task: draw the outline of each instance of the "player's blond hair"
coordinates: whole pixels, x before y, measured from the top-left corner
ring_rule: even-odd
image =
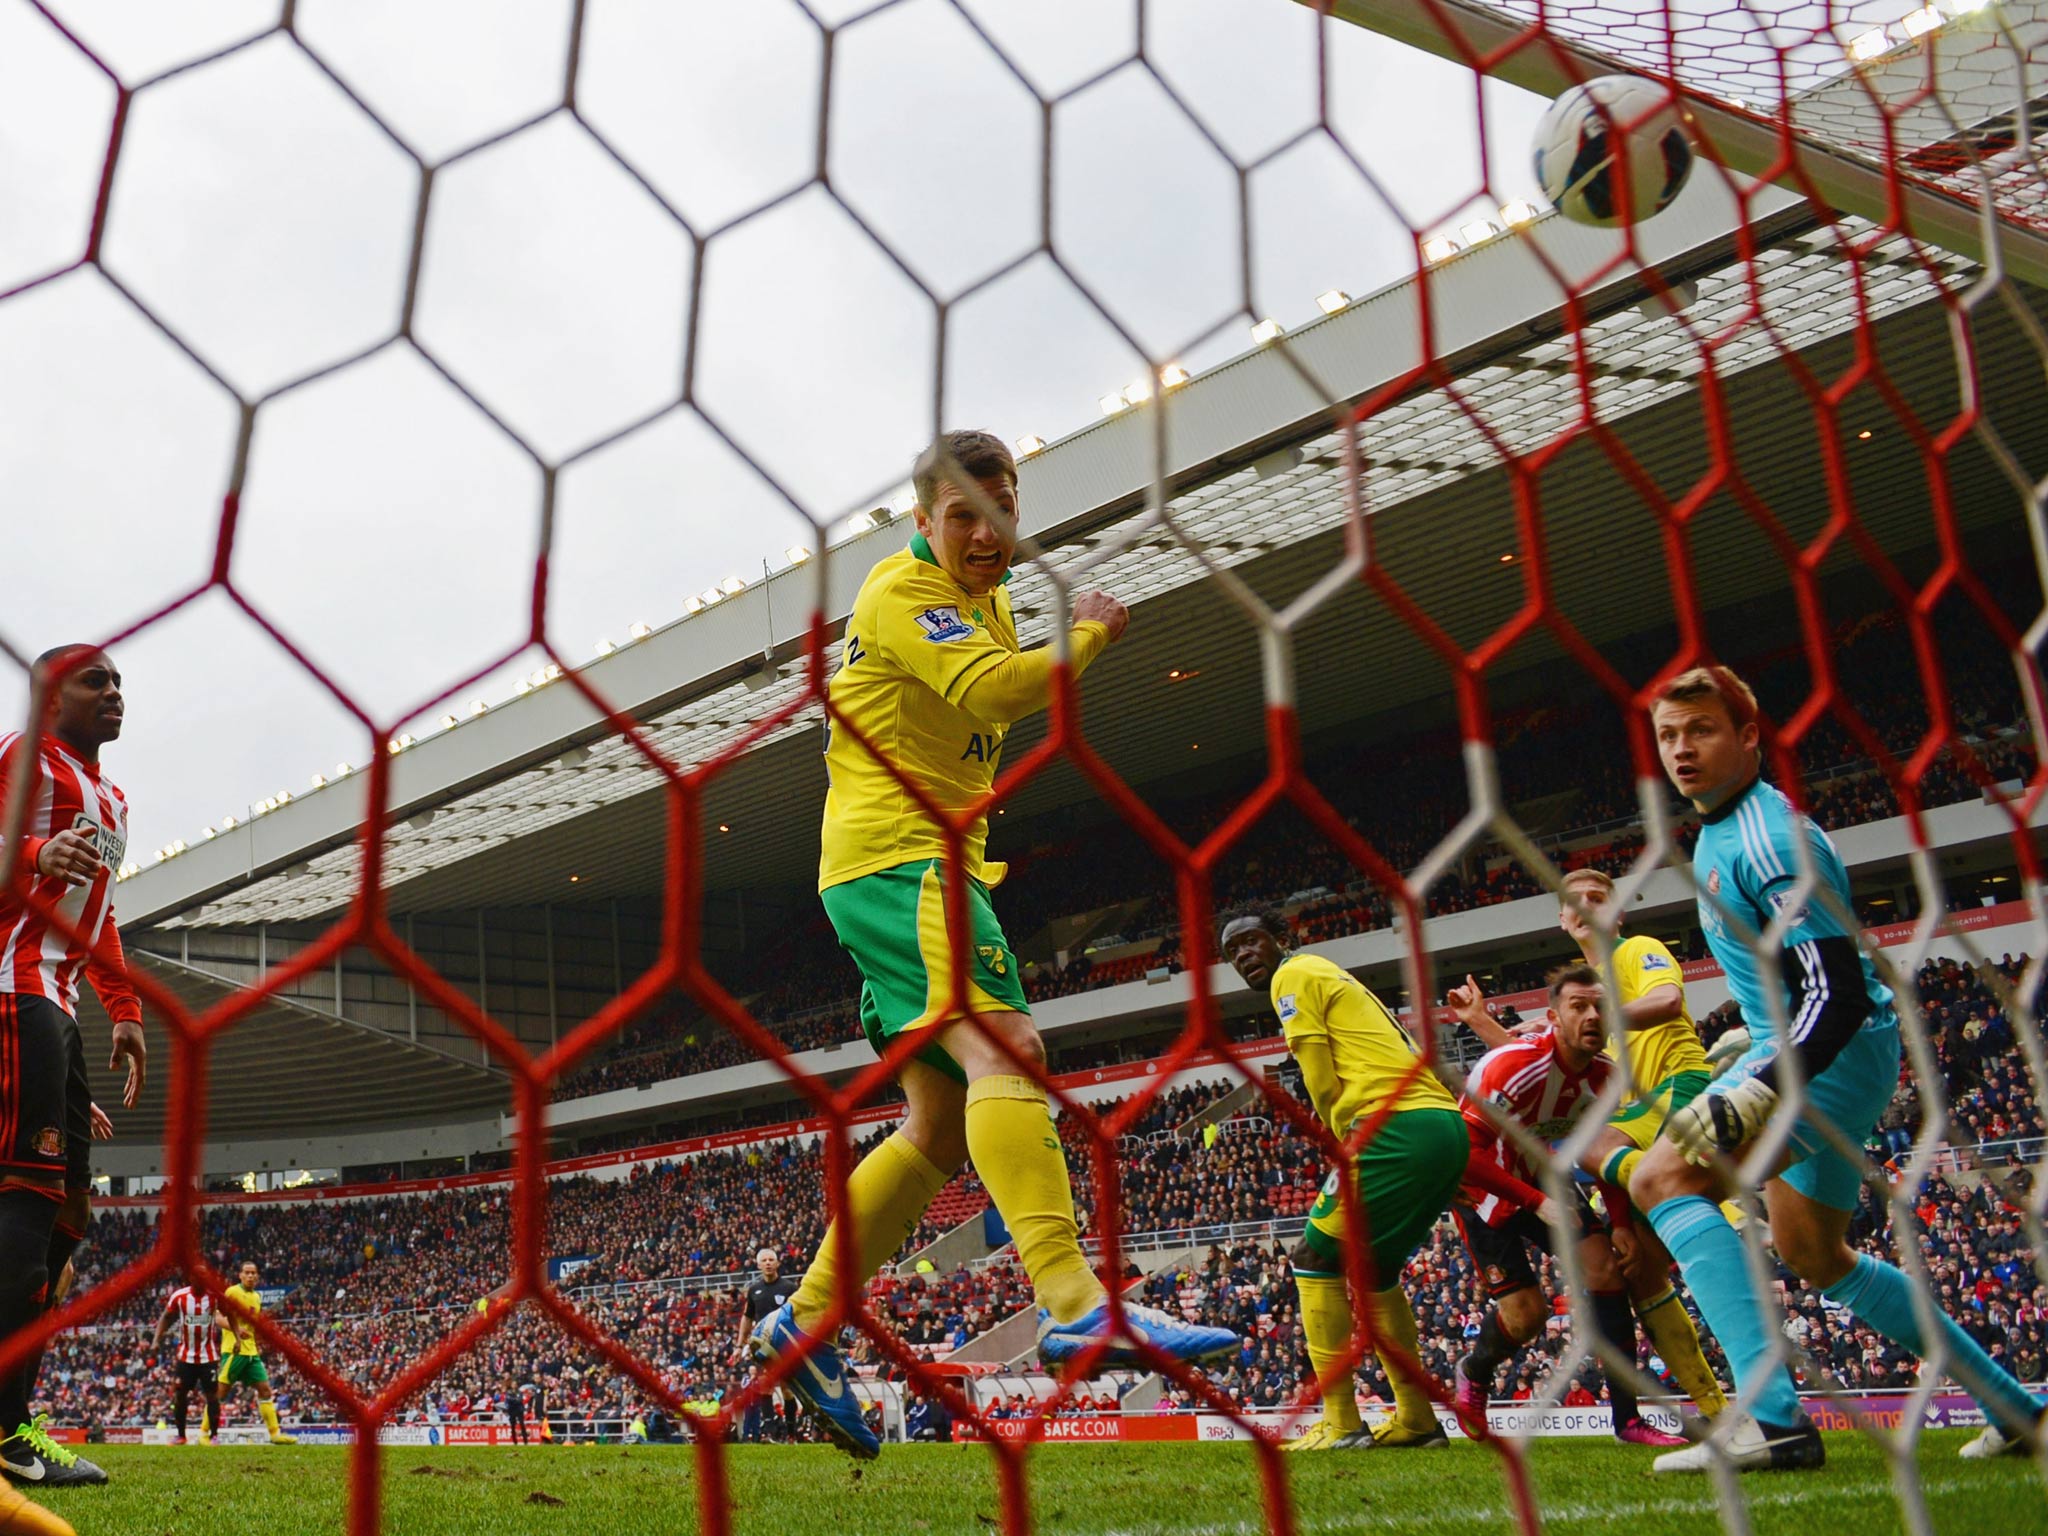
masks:
[[[1560,882],[1560,902],[1565,905],[1567,895],[1575,885],[1596,888],[1611,896],[1615,888],[1615,881],[1604,872],[1596,868],[1582,867],[1565,873]]]
[[[1694,703],[1710,698],[1719,699],[1732,723],[1738,728],[1753,723],[1759,718],[1756,698],[1750,687],[1729,668],[1717,664],[1693,668],[1670,679],[1659,691],[1652,703],[1652,709],[1665,702]]]

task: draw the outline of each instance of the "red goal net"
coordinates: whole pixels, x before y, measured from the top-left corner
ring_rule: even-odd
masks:
[[[1966,1166],[1958,1147],[2024,1142],[2048,1101],[2048,1051],[2032,1005],[2047,941],[2035,829],[2039,764],[2048,333],[2034,93],[2048,18],[2037,5],[1467,4],[1336,0],[1286,13],[1295,114],[1280,126],[1219,125],[1217,35],[1193,40],[1143,3],[1073,45],[1037,6],[957,2],[791,8],[765,45],[706,33],[693,46],[732,47],[737,71],[810,60],[801,88],[776,93],[789,171],[757,193],[679,194],[584,76],[605,10],[577,1],[544,91],[515,116],[474,130],[392,109],[352,48],[293,6],[248,33],[119,63],[81,7],[29,0],[5,27],[64,68],[96,74],[106,106],[79,228],[0,249],[0,324],[87,282],[148,328],[233,403],[209,559],[198,580],[106,618],[92,637],[112,649],[160,635],[203,601],[230,604],[356,730],[369,811],[348,846],[279,856],[227,909],[253,926],[286,868],[327,895],[318,937],[204,1010],[138,964],[155,1067],[165,1078],[161,1212],[146,1252],[0,1346],[12,1370],[63,1331],[116,1315],[182,1278],[219,1296],[231,1281],[203,1236],[210,1066],[225,1037],[307,982],[368,954],[506,1075],[516,1130],[503,1285],[400,1368],[363,1374],[289,1323],[255,1318],[255,1330],[354,1429],[350,1529],[382,1530],[379,1429],[516,1319],[543,1314],[694,1440],[698,1515],[707,1532],[732,1529],[727,1437],[800,1368],[761,1371],[708,1412],[688,1412],[673,1375],[596,1321],[550,1272],[549,1106],[563,1086],[677,992],[822,1122],[821,1197],[837,1213],[859,1134],[919,1042],[908,1034],[854,1073],[821,1077],[706,954],[706,864],[750,759],[858,723],[828,703],[852,591],[900,535],[902,465],[1025,352],[1137,358],[1097,421],[1052,444],[1019,441],[1026,536],[1013,595],[1025,644],[1064,645],[1073,599],[1097,586],[1136,614],[1131,640],[1078,682],[1063,665],[1041,730],[1012,750],[984,801],[951,812],[891,763],[959,863],[982,818],[1095,804],[1031,879],[1152,903],[1186,991],[1144,1089],[1110,1109],[1035,1061],[1059,1117],[1101,1275],[1121,1316],[1132,1141],[1162,1092],[1195,1064],[1225,1063],[1254,1092],[1239,1112],[1343,1169],[1379,1131],[1376,1116],[1342,1142],[1249,1051],[1218,915],[1248,895],[1284,906],[1301,940],[1382,932],[1373,983],[1403,1007],[1420,1049],[1413,1073],[1464,1071],[1443,990],[1482,963],[1504,989],[1548,944],[1553,908],[1494,958],[1458,924],[1560,888],[1578,867],[1611,868],[1621,903],[1670,898],[1695,832],[1663,780],[1648,704],[1674,676],[1725,661],[1759,679],[1768,773],[1806,814],[1856,835],[1858,911],[1898,999],[1908,1069],[1890,1147],[1847,1128],[1903,1267],[1937,1290],[1917,1234],[1929,1179]],[[401,356],[503,442],[538,488],[522,610],[531,616],[503,650],[377,703],[300,630],[290,602],[250,590],[239,565],[251,462],[301,392]],[[658,951],[556,1039],[511,1028],[411,942],[389,896],[457,858],[475,783],[419,807],[393,789],[409,753],[457,726],[488,680],[574,697],[584,757],[659,789]],[[201,335],[216,312],[158,293],[116,259],[133,139],[153,96],[203,99],[257,50],[288,57],[398,167],[409,217],[381,233],[400,273],[393,312],[357,339],[308,325],[310,356],[240,344],[218,356]],[[588,402],[564,416],[532,407],[549,368],[422,319],[444,207],[463,166],[534,135],[572,141],[643,206],[674,365],[640,392],[609,389],[598,325]],[[719,642],[731,654],[688,698],[676,680],[621,694],[561,634],[558,490],[618,446],[682,421],[807,534],[771,582],[735,581],[688,599],[684,624],[712,625],[747,599],[801,594],[808,618]],[[834,385],[886,397],[908,436],[881,456],[796,446],[755,406],[782,388],[798,399],[805,359],[732,407],[735,248],[771,261],[762,229],[798,199],[828,201],[858,257],[914,296],[903,356],[862,357]],[[1686,105],[1699,160],[1666,213],[1602,231],[1532,203],[1522,137],[1545,98],[1598,73],[1636,72]],[[843,142],[846,96],[880,85],[862,52],[923,30],[1007,80],[1016,109],[927,131],[985,137],[985,183],[953,164],[871,190]],[[1006,1531],[1035,1528],[1030,1451],[1085,1381],[1063,1380],[1011,1435],[857,1288],[839,1296],[830,1327],[854,1330],[894,1378],[948,1404],[987,1441]],[[1265,1521],[1297,1530],[1290,1429],[1221,1374],[1141,1357],[1190,1406],[1246,1438]],[[1016,240],[971,260],[940,253],[904,212],[1022,192]],[[1628,1373],[1649,1394],[1667,1389],[1596,1336],[1569,1258],[1570,1347],[1550,1365],[1529,1411],[1556,1406],[1582,1366]],[[1962,954],[1998,1000],[1997,1058],[1920,995],[1941,957]],[[1449,86],[1425,121],[1346,106],[1411,52]],[[1058,290],[1041,348],[1028,318],[991,342],[975,305],[1024,272]],[[2026,1272],[2048,1283],[2048,1186],[1999,1165]],[[1894,1468],[1903,1519],[1931,1529],[1920,1485],[1920,1414],[1891,1429],[1857,1418]],[[1339,226],[1324,292],[1278,315],[1268,276]],[[1544,1525],[1521,1427],[1486,1434],[1522,1530]],[[1370,1273],[1369,1222],[1353,1180],[1335,1179],[1355,1294],[1385,1283]],[[1970,923],[2002,881],[2023,963],[1999,969]],[[1552,1154],[1527,1128],[1505,1131],[1561,1199],[1591,1116]],[[1849,1406],[1859,1393],[1812,1339],[1782,1342],[1808,1386]],[[867,343],[871,316],[802,307],[819,353]],[[33,736],[45,694],[29,686],[39,644],[0,614]],[[441,282],[518,268],[519,250],[476,242]],[[1403,1352],[1362,1320],[1337,1373]],[[954,970],[964,976],[965,886],[948,884]],[[1257,761],[1237,778],[1197,778],[1231,741]],[[1295,1425],[1312,1421],[1323,1383],[1289,1387]],[[19,846],[30,787],[3,807],[7,848]],[[182,840],[122,870],[137,879],[188,854]],[[1158,200],[1117,225],[1114,198],[1147,187]],[[193,742],[233,777],[235,745]],[[1730,1474],[1723,1519],[1748,1515]]]

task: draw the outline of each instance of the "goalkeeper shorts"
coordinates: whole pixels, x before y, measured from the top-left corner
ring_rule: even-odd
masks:
[[[866,1038],[879,1054],[900,1034],[954,1021],[964,1010],[953,1005],[955,944],[947,926],[944,859],[925,858],[826,888],[821,898],[836,934],[862,974],[861,1021]],[[1017,961],[994,913],[986,884],[965,876],[966,929],[957,948],[967,964],[961,989],[966,1009],[981,1014],[1029,1012]],[[945,1050],[932,1044],[916,1054],[917,1058],[964,1085],[965,1073]]]
[[[1805,1082],[1803,1108],[1788,1141],[1789,1164],[1780,1176],[1790,1186],[1813,1201],[1836,1211],[1855,1211],[1860,1201],[1863,1168],[1860,1150],[1875,1129],[1899,1087],[1901,1044],[1895,1018],[1888,1017],[1866,1024],[1823,1071]],[[1722,1089],[1756,1073],[1779,1056],[1777,1039],[1767,1034],[1753,1044],[1717,1084]],[[1839,1149],[1822,1128],[1823,1121],[1860,1154],[1852,1157]]]
[[[1370,1283],[1383,1290],[1396,1284],[1408,1259],[1426,1239],[1457,1193],[1470,1156],[1470,1140],[1464,1119],[1455,1109],[1421,1108],[1392,1112],[1354,1158],[1354,1174],[1370,1252]],[[1321,1273],[1344,1274],[1343,1249],[1347,1241],[1346,1214],[1339,1194],[1338,1173],[1331,1173],[1308,1217],[1302,1240]]]

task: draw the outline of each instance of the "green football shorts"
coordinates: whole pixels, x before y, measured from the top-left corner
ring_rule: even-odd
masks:
[[[219,1377],[220,1384],[230,1386],[245,1384],[252,1385],[267,1385],[269,1381],[267,1369],[261,1356],[237,1353],[223,1357]]]
[[[865,1036],[879,1053],[900,1033],[933,1027],[958,1015],[953,1000],[953,947],[947,930],[941,858],[925,858],[832,886],[822,892],[823,905],[840,941],[862,973],[861,1020]],[[987,886],[968,876],[966,895],[968,931],[961,948],[968,966],[963,987],[965,1006],[976,1013],[1029,1012],[1017,963],[992,908]],[[949,1054],[934,1044],[917,1053],[918,1059],[964,1084],[965,1074]]]
[[[1470,1154],[1470,1139],[1463,1116],[1453,1109],[1421,1108],[1392,1112],[1369,1142],[1355,1155],[1354,1166],[1361,1211],[1367,1224],[1374,1284],[1382,1290],[1396,1284],[1406,1263],[1450,1205],[1461,1184]],[[1308,1217],[1302,1241],[1318,1263],[1315,1272],[1342,1274],[1347,1218],[1338,1190],[1338,1173],[1331,1173]]]

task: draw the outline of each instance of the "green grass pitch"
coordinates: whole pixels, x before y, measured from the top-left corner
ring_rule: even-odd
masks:
[[[384,1530],[395,1536],[678,1536],[698,1531],[694,1454],[686,1447],[386,1448]],[[341,1532],[348,1451],[333,1447],[169,1448],[94,1447],[111,1484],[44,1496],[86,1536],[320,1536]],[[734,1532],[752,1536],[897,1536],[998,1530],[999,1510],[988,1452],[968,1446],[896,1446],[862,1468],[825,1447],[732,1449],[729,1453]],[[1034,1530],[1081,1536],[1253,1536],[1264,1531],[1256,1473],[1244,1445],[1053,1446],[1037,1449],[1030,1464]],[[1496,1456],[1484,1448],[1463,1445],[1414,1456],[1359,1451],[1288,1459],[1297,1528],[1306,1533],[1373,1531],[1470,1536],[1513,1531]],[[1602,1442],[1552,1441],[1534,1446],[1530,1465],[1549,1531],[1624,1536],[1701,1536],[1722,1530],[1707,1481],[1654,1479],[1647,1453]],[[1878,1535],[1903,1529],[1881,1455],[1860,1435],[1830,1435],[1828,1467],[1816,1474],[1753,1476],[1744,1483],[1757,1536]],[[2027,1462],[1965,1463],[1954,1456],[1965,1432],[1929,1433],[1921,1443],[1921,1477],[1934,1530],[1988,1536],[2048,1534],[2048,1486]]]

